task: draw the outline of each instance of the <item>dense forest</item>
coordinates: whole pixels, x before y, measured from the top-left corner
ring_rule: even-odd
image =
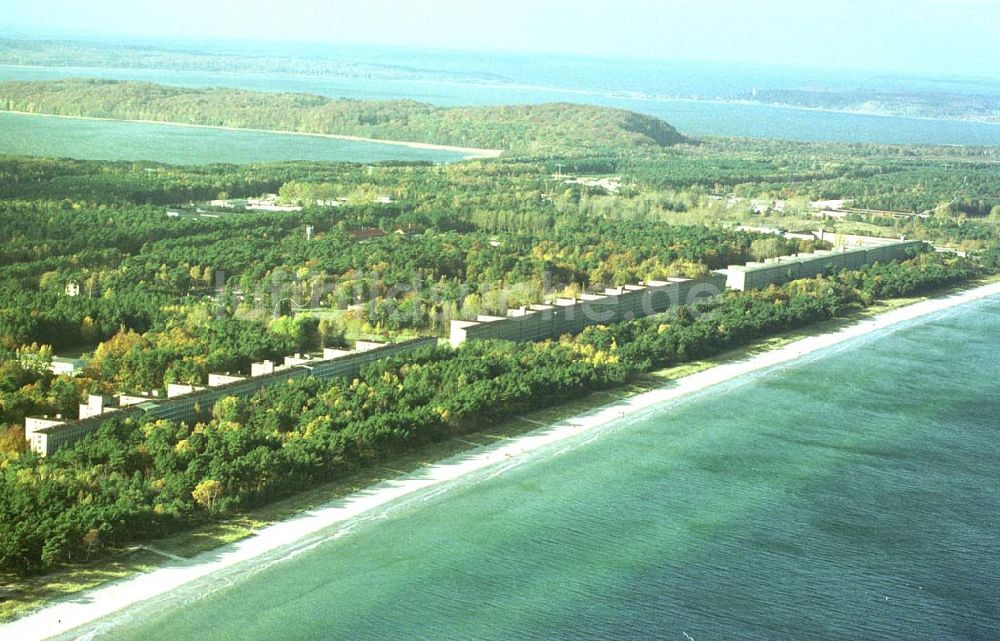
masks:
[[[617,109],[571,104],[487,107],[440,107],[406,100],[382,101],[335,100],[316,95],[267,93],[230,89],[200,89],[162,86],[148,83],[101,80],[65,80],[50,82],[9,82],[0,84],[0,109],[20,112],[121,119],[163,121],[191,124],[339,135],[513,151],[533,154],[580,153],[623,148],[663,147],[687,141],[674,128],[657,118]]]
[[[0,470],[0,569],[26,573],[66,561],[85,559],[105,546],[120,546],[130,540],[154,537],[225,512],[271,500],[387,458],[405,449],[489,426],[506,417],[622,383],[650,369],[713,355],[775,332],[827,319],[845,309],[885,296],[910,295],[966,279],[977,269],[965,260],[928,254],[902,264],[884,265],[748,294],[734,293],[696,314],[687,309],[609,327],[591,327],[578,337],[534,344],[476,341],[453,351],[444,347],[412,357],[376,363],[354,381],[321,382],[311,379],[266,389],[250,399],[224,398],[213,407],[211,418],[195,425],[158,421],[136,424],[109,419],[102,429],[44,461],[30,455],[8,454]]]
[[[109,162],[0,157],[0,569],[23,573],[40,571],[244,509],[347,474],[416,446],[488,426],[511,415],[624,383],[647,371],[704,357],[888,298],[934,290],[1000,268],[1000,161],[991,150],[708,140],[696,145],[621,147],[562,157],[543,152],[443,165],[392,162],[367,165],[298,162],[184,167],[145,162]],[[173,383],[201,383],[208,372],[245,372],[250,362],[367,338],[446,335],[449,321],[640,280],[696,275],[752,259],[828,247],[823,242],[756,231],[758,225],[921,238],[962,247],[971,258],[929,253],[903,264],[881,265],[747,294],[730,293],[708,307],[589,330],[576,337],[529,345],[487,342],[427,351],[415,358],[379,363],[353,381],[303,381],[207,408],[198,424],[108,422],[101,431],[45,460],[25,451],[24,416],[74,412],[87,393],[146,392]],[[263,212],[236,208],[204,215],[167,216],[169,210],[197,211],[213,199],[246,198],[268,193],[301,211]],[[856,208],[900,211],[817,219],[809,200],[849,198]],[[83,355],[85,363],[78,376],[54,375],[48,368],[55,355]],[[755,213],[752,202],[785,200],[785,210]]]
[[[445,336],[449,321],[539,302],[546,296],[669,276],[694,275],[748,259],[759,234],[732,230],[581,215],[575,204],[586,188],[568,185],[556,203],[542,199],[544,176],[514,169],[483,173],[471,166],[285,164],[243,167],[179,168],[147,164],[8,159],[0,162],[0,203],[0,348],[5,350],[6,383],[0,389],[0,425],[19,425],[27,414],[71,413],[85,392],[150,391],[171,383],[199,383],[209,372],[246,371],[250,362],[342,343],[345,335],[394,337],[419,333]],[[345,196],[345,204],[337,207],[310,206],[301,212],[234,212],[215,218],[171,219],[162,203],[212,198],[218,194],[251,195],[270,190],[298,198]],[[44,359],[81,350],[93,352],[83,376],[57,380],[45,375]],[[323,311],[321,319],[303,315],[274,320],[283,300]],[[385,230],[385,236],[361,243],[352,234],[372,227]],[[398,200],[389,205],[373,204],[372,197],[386,189]],[[787,251],[807,249],[816,244],[790,242]],[[80,286],[79,297],[65,294],[69,284]]]
[[[740,198],[779,197],[802,203],[817,197],[857,196],[872,207],[882,198],[923,208],[953,197],[958,183],[965,202],[981,211],[996,209],[997,161],[979,150],[762,143],[711,142],[640,157],[600,156],[562,160],[503,159],[443,165],[388,163],[373,165],[290,163],[180,167],[146,163],[0,158],[0,347],[7,356],[0,398],[0,427],[20,424],[26,414],[70,413],[86,391],[148,391],[172,383],[196,383],[212,371],[245,371],[250,362],[364,336],[446,335],[449,322],[538,302],[552,296],[671,276],[694,276],[749,259],[821,248],[819,241],[788,241],[735,227],[757,223]],[[866,233],[916,237],[982,251],[985,265],[998,262],[998,217],[947,210],[926,218],[864,217]],[[225,196],[246,197],[268,192],[305,205],[303,212],[234,212],[215,218],[167,218],[167,207]],[[39,364],[51,354],[93,353],[83,377],[53,381]],[[284,299],[325,314],[274,323],[272,315],[292,311]],[[614,192],[572,177],[613,176],[621,187]],[[853,221],[817,220],[828,232],[853,232]],[[381,229],[386,235],[361,244],[354,235],[363,229]],[[791,210],[771,221],[794,226],[804,217]],[[81,286],[80,297],[64,294],[71,282]],[[391,194],[391,204],[376,203],[378,194]],[[337,208],[315,204],[339,198]]]

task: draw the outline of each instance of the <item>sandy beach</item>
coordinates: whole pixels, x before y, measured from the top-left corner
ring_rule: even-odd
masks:
[[[132,605],[168,592],[192,581],[281,549],[384,505],[433,486],[444,486],[451,481],[487,468],[501,466],[539,449],[602,427],[632,413],[703,390],[750,373],[792,362],[801,357],[838,344],[930,314],[987,297],[1000,295],[1000,281],[902,307],[833,331],[801,339],[774,350],[727,362],[668,383],[663,387],[639,394],[539,429],[529,434],[486,446],[426,467],[402,478],[383,482],[349,496],[262,529],[254,536],[183,562],[178,562],[71,597],[0,627],[0,637],[6,641],[29,641],[63,635]],[[87,635],[79,638],[90,638],[88,629],[77,632]]]
[[[305,136],[348,141],[408,147],[413,149],[432,150],[452,152],[463,154],[466,160],[496,158],[502,154],[503,150],[473,148],[405,141],[377,139],[346,135],[276,130],[181,123],[168,121],[137,119],[123,119],[24,112],[20,111],[0,110],[0,113],[9,113],[22,115],[66,119],[141,123],[146,124],[240,132],[250,132],[294,136]]]

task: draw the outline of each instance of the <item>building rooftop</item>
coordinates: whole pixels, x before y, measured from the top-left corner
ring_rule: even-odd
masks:
[[[808,262],[825,257],[832,256],[836,254],[846,254],[864,252],[871,248],[861,247],[842,247],[832,251],[826,250],[819,250],[813,253],[807,253],[768,259],[763,262],[757,262],[753,261],[749,262],[744,265],[730,265],[727,270],[745,272],[749,272],[764,269],[769,269],[776,266]]]
[[[355,240],[366,240],[383,237],[387,234],[380,228],[370,228],[368,229],[364,229],[352,232],[349,235]]]

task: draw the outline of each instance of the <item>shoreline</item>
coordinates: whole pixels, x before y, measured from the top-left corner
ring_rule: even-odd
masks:
[[[732,104],[769,107],[780,109],[839,114],[905,119],[921,121],[947,122],[954,123],[969,123],[987,125],[1000,125],[1000,121],[971,117],[956,117],[894,113],[890,111],[884,111],[844,108],[826,107],[799,105],[793,103],[771,102],[743,99],[717,100],[720,104]],[[711,99],[704,99],[708,101],[715,101]]]
[[[934,313],[1000,294],[1000,282],[992,282],[945,294],[886,311],[839,328],[798,339],[772,350],[725,362],[668,382],[663,385],[555,422],[523,435],[488,445],[420,468],[411,474],[381,482],[345,497],[263,528],[250,537],[150,571],[71,596],[6,624],[0,625],[0,637],[15,640],[44,639],[66,634],[128,607],[153,598],[213,573],[234,567],[294,544],[370,511],[412,494],[521,457],[533,451],[597,429],[635,413],[663,403],[681,398],[758,371],[793,362],[802,357],[868,334]]]
[[[736,97],[689,96],[665,94],[652,94],[641,92],[618,92],[593,89],[552,86],[522,82],[507,82],[497,81],[414,78],[398,79],[385,79],[390,83],[399,80],[416,83],[438,83],[494,89],[523,90],[549,93],[588,96],[614,100],[632,100],[644,102],[672,102],[754,106],[849,115],[870,116],[940,122],[1000,125],[1000,120],[977,116],[947,115],[923,115],[859,109],[801,105],[783,102],[773,102]],[[108,71],[164,71],[164,69],[120,66],[80,66],[24,64],[4,63],[0,68],[57,70],[62,69]],[[278,74],[263,72],[241,72],[182,70],[182,73],[195,73],[219,75],[252,75],[273,76]],[[325,76],[322,74],[290,74],[294,77],[311,79]]]
[[[499,157],[504,150],[464,147],[407,141],[377,139],[343,134],[332,134],[251,128],[245,128],[217,125],[209,125],[142,119],[127,119],[28,112],[12,110],[0,110],[0,113],[19,115],[78,120],[147,124],[238,132],[246,132],[290,136],[306,136],[345,141],[406,147],[414,149],[460,153],[464,155],[464,160],[491,159]]]

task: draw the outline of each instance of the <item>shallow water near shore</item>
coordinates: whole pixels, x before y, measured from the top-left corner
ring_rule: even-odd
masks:
[[[384,161],[400,161],[455,162],[463,159],[464,154],[449,150],[425,149],[385,143],[337,139],[309,135],[185,126],[159,123],[67,118],[5,112],[0,112],[0,154],[72,158],[94,160],[150,161],[189,165],[217,163],[241,163],[298,160],[366,163]]]
[[[597,433],[561,443],[510,463],[501,475],[495,468],[406,500],[356,522],[336,536],[298,546],[295,552],[199,582],[95,625],[98,639],[698,639],[1000,639],[1000,542],[995,535],[1000,504],[998,421],[1000,410],[1000,365],[993,356],[1000,327],[1000,299],[993,297],[857,339],[792,364],[756,373],[625,419]]]

